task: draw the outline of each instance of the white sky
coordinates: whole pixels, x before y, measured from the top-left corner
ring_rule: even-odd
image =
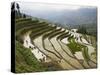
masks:
[[[65,5],[59,4],[50,4],[46,3],[48,4],[44,3],[37,3],[23,2],[18,2],[16,3],[20,3],[19,4],[21,8],[21,10],[49,10],[49,9],[61,11],[62,10],[66,10],[64,9],[71,10],[76,10],[82,7],[78,6],[68,5],[63,4]]]
[[[31,2],[16,2],[19,4],[21,12],[24,13],[25,13],[32,16],[34,14],[39,16],[39,15],[43,16],[41,15],[45,13],[45,16],[47,14],[48,16],[49,13],[58,12],[56,13],[61,12],[65,10],[66,12],[66,10],[70,11],[74,11],[79,9],[82,8],[92,8],[94,7],[86,6],[80,6],[76,5],[78,6],[74,5],[61,4],[57,4],[45,3],[39,3],[33,2],[35,3]],[[40,13],[39,14],[39,12],[40,12]]]

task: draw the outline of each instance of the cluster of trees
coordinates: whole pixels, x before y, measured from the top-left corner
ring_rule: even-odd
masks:
[[[78,29],[78,32],[84,34],[91,35],[97,37],[97,23],[92,23],[88,24],[84,24],[74,25],[67,25],[68,27],[68,29]]]
[[[11,5],[11,14],[17,18],[22,18],[20,17],[26,18],[26,14],[22,14],[20,11],[20,7],[18,3],[13,2]]]
[[[88,33],[85,26],[79,26],[77,33],[78,32],[84,34],[88,34]]]
[[[95,27],[93,29],[91,25],[91,27],[89,26],[85,27],[87,26],[82,26],[82,25],[78,27],[78,33],[87,34],[87,35],[91,35],[96,37],[97,35],[97,31]]]

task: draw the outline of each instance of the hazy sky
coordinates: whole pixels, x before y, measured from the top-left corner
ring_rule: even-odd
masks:
[[[89,22],[90,24],[90,22],[94,22],[96,18],[96,12],[95,8],[97,7],[87,6],[77,6],[73,5],[61,4],[55,4],[45,3],[41,3],[25,2],[16,2],[19,4],[21,12],[31,16],[43,19],[45,19],[51,22],[57,22],[66,24],[66,23],[70,24],[74,23],[72,24],[77,24]]]
[[[76,10],[80,8],[80,6],[76,6],[66,5],[56,4],[52,4],[46,3],[48,4],[44,3],[32,3],[28,2],[30,3],[26,2],[18,2],[21,8],[22,9],[23,9],[27,8],[32,10],[33,9],[42,10],[47,9],[45,10],[49,9],[62,10],[66,9],[71,10]]]
[[[90,8],[92,7],[80,6],[71,5],[59,4],[52,4],[46,3],[48,4],[44,3],[38,3],[24,2],[16,2],[19,3],[21,12],[27,13],[31,15],[33,13],[39,12],[37,13],[41,12],[39,13],[43,12],[42,13],[44,12],[47,13],[50,12],[48,13],[52,12],[50,13],[55,12],[60,12],[65,10],[72,11],[77,10],[81,8]]]

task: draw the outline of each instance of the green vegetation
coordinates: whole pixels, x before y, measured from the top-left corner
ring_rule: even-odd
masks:
[[[15,60],[16,64],[16,71],[17,73],[30,72],[35,72],[39,71],[37,72],[44,71],[52,71],[61,70],[61,67],[56,63],[54,61],[46,63],[47,62],[43,63],[45,62],[39,62],[32,53],[30,49],[26,48],[22,45],[23,41],[23,35],[27,32],[31,30],[33,34],[30,35],[30,36],[34,34],[34,37],[36,37],[44,33],[45,32],[49,31],[53,29],[55,29],[55,27],[47,26],[49,25],[45,22],[41,22],[41,24],[39,21],[35,21],[30,19],[18,18],[20,19],[16,19],[16,41],[17,39],[16,44],[16,62]]]
[[[87,31],[85,26],[79,26],[78,31],[78,33],[87,34]]]
[[[19,21],[17,18],[16,23],[16,41],[17,39],[16,44],[16,62],[15,60],[16,64],[16,71],[17,73],[28,72],[35,72],[50,71],[62,70],[62,68],[56,61],[46,62],[39,62],[31,51],[30,49],[26,48],[22,45],[23,43],[23,35],[24,35],[29,31],[31,31],[30,37],[31,39],[31,41],[33,44],[32,40],[33,40],[42,35],[43,35],[43,39],[41,40],[44,40],[46,38],[50,39],[58,35],[61,35],[61,36],[57,37],[57,39],[60,38],[60,42],[64,37],[68,37],[68,41],[71,42],[65,46],[68,46],[69,47],[71,52],[73,53],[71,54],[75,54],[75,52],[80,51],[82,51],[84,59],[88,62],[88,61],[90,58],[88,54],[88,49],[85,48],[87,47],[83,45],[76,42],[75,39],[77,39],[72,36],[70,35],[72,34],[67,34],[70,32],[66,32],[65,34],[65,30],[63,31],[62,32],[60,27],[60,29],[56,29],[56,26],[53,27],[49,25],[49,23],[37,21],[32,20],[25,18],[27,19],[22,18],[24,19],[20,18],[22,19],[19,18]],[[62,34],[63,34],[64,34],[63,37]],[[52,52],[51,52],[51,53],[55,54]],[[81,36],[80,38],[82,38]],[[50,52],[49,50],[48,52]],[[88,38],[87,39],[88,41]]]
[[[97,23],[94,23],[90,24],[84,24],[76,25],[72,25],[68,26],[70,30],[71,29],[78,29],[78,32],[83,34],[87,34],[93,36],[97,38]]]
[[[82,49],[82,48],[86,47],[78,43],[76,43],[74,38],[73,37],[69,37],[68,39],[70,43],[66,45],[70,48],[70,49],[73,54],[75,54],[75,52],[83,50]]]
[[[43,19],[31,17],[29,19],[29,16],[25,14],[20,12],[20,8],[18,4],[17,3],[17,7],[18,11],[15,11],[16,15],[15,24],[16,31],[15,29],[16,45],[16,50],[15,55],[16,53],[15,64],[15,69],[16,73],[31,72],[35,72],[52,71],[68,69],[75,69],[79,68],[78,69],[82,68],[80,66],[76,65],[78,63],[80,63],[80,65],[82,65],[74,56],[75,52],[82,51],[84,59],[84,60],[88,62],[90,59],[89,55],[88,54],[88,49],[85,44],[85,47],[84,44],[81,44],[75,41],[76,38],[77,40],[77,36],[75,39],[72,35],[71,37],[70,29],[67,33],[66,31],[67,27],[62,31],[62,28],[57,28],[57,26],[56,25],[60,26],[60,24],[54,24],[51,23]],[[46,55],[47,61],[49,62],[45,62],[43,61],[39,62],[37,58],[35,56],[31,51],[31,48],[26,48],[23,46],[24,38],[25,34],[27,33],[30,32],[29,36],[31,40],[30,40],[32,44],[36,46],[40,51],[41,52]],[[78,32],[81,33],[82,33],[82,37],[80,37],[80,40],[83,36],[88,42],[90,37],[91,39],[90,40],[95,40],[95,38],[93,38],[92,39],[90,35],[89,37],[85,36],[88,33],[86,28],[82,26],[83,27],[80,27]],[[68,38],[69,44],[65,45],[66,44],[60,42],[63,39],[67,37]],[[69,61],[69,59],[77,61],[75,64],[74,64],[70,62],[74,62],[75,61],[67,62]],[[92,53],[91,55],[96,58],[97,53]],[[91,41],[93,45],[94,43],[95,45],[96,41]],[[50,56],[51,52],[54,56]],[[42,45],[44,49],[44,52],[42,48],[41,49]],[[62,57],[62,53],[65,56],[65,57]],[[40,41],[41,42],[36,41],[39,39]],[[43,44],[43,43],[45,39],[45,44]],[[55,42],[51,42],[53,39]],[[58,43],[55,43],[56,41],[56,39]],[[55,45],[55,44],[59,44],[60,45]],[[50,50],[48,47],[50,47],[51,46]],[[14,13],[14,12],[13,10],[12,13]],[[20,16],[24,15],[23,16],[23,17]],[[44,45],[47,44],[48,44],[49,45]],[[69,53],[66,52],[69,51]],[[73,56],[73,57],[71,56],[72,54]],[[55,58],[56,56],[57,58],[57,59]],[[42,39],[41,37],[42,34]],[[57,49],[60,48],[62,49]],[[39,36],[40,38],[38,38]],[[64,44],[64,46],[62,45]],[[67,55],[68,57],[66,57]],[[66,59],[68,58],[68,60]],[[66,64],[68,63],[68,65]],[[47,40],[47,43],[46,42]],[[27,43],[28,45],[28,42]],[[60,47],[57,47],[58,46]],[[33,49],[34,51],[34,48]]]
[[[17,40],[16,43],[16,72],[30,72],[41,71],[45,71],[46,69],[43,64],[42,64],[38,61],[37,60],[33,54],[32,54],[31,50],[23,47],[22,44],[20,44]]]
[[[90,59],[90,57],[88,53],[88,48],[85,46],[75,42],[75,38],[74,40],[73,36],[69,37],[68,39],[70,43],[66,45],[70,48],[70,49],[73,54],[75,54],[75,52],[82,51],[82,54],[84,58],[84,60],[88,62]]]
[[[62,69],[60,68],[62,67],[58,67],[60,66],[54,63],[56,62],[45,63],[42,63],[38,61],[32,53],[30,49],[23,47],[23,45],[17,41],[16,42],[16,58],[15,62],[16,64],[15,65],[16,69],[16,73],[30,72],[34,72],[47,71],[54,71]]]
[[[91,43],[93,47],[97,48],[97,41],[96,43],[97,39],[96,36],[88,35],[84,35],[83,33],[83,37],[87,40],[87,42]]]
[[[86,46],[82,51],[84,59],[88,62],[90,59],[88,52],[88,50]]]

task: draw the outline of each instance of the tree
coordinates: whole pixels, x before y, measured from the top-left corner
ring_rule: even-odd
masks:
[[[15,2],[11,3],[11,10],[12,12],[15,11]]]
[[[11,20],[12,24],[14,24],[15,14],[15,2],[12,2],[11,5]]]
[[[26,18],[26,16],[27,15],[23,14],[23,18]]]
[[[20,12],[20,7],[18,3],[16,3],[16,9],[17,7],[16,14],[17,18],[21,17],[22,14]]]
[[[85,26],[79,26],[78,31],[80,33],[87,34],[87,31]]]
[[[16,3],[16,7],[18,10],[19,12],[20,10],[20,8],[18,3]]]

